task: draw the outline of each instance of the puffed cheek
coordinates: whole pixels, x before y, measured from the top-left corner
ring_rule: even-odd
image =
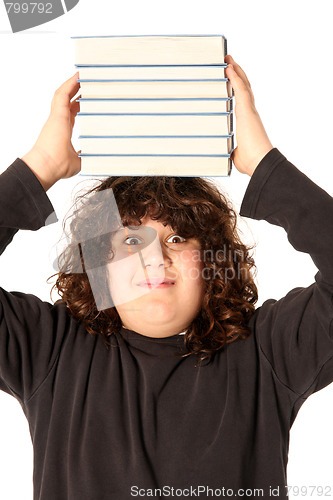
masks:
[[[182,263],[186,264],[191,263],[195,265],[196,265],[201,262],[201,255],[199,250],[193,249],[188,249],[190,250],[185,250],[180,253],[177,260],[178,260]]]

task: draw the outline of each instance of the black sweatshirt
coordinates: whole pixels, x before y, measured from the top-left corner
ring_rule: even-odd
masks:
[[[253,490],[253,496],[268,498],[286,496],[289,429],[306,397],[333,382],[333,199],[289,162],[276,148],[261,161],[250,180],[240,210],[241,215],[283,227],[294,249],[309,253],[318,269],[314,283],[307,288],[297,287],[279,300],[270,299],[257,308],[249,323],[251,334],[246,340],[237,340],[216,353],[211,363],[195,367],[196,357],[178,358],[173,354],[186,352],[183,334],[160,339],[148,337],[124,328],[113,336],[113,346],[107,350],[100,336],[93,337],[72,318],[64,304],[44,302],[32,295],[0,289],[0,388],[18,399],[28,420],[34,451],[34,500],[124,500],[135,498],[209,498],[241,496],[243,489]],[[51,203],[36,177],[23,161],[17,159],[0,177],[0,251],[4,250],[18,229],[36,230],[55,217]]]

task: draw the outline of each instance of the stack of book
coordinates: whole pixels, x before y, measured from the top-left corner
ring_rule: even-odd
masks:
[[[80,129],[81,169],[82,175],[159,175],[182,176],[228,176],[231,171],[231,155],[234,146],[232,90],[225,73],[224,57],[228,51],[225,36],[188,36],[135,36],[75,37],[75,62],[78,69],[81,95],[78,119]]]

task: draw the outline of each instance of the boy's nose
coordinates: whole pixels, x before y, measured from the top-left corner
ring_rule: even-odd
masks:
[[[160,242],[155,240],[154,242],[144,249],[142,253],[145,266],[150,266],[158,268],[163,265],[165,267],[169,267],[171,263],[171,259],[168,253],[166,248]]]

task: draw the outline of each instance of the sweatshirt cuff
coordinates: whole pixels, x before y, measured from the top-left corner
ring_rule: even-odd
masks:
[[[258,203],[262,189],[277,166],[287,158],[276,148],[274,148],[268,152],[260,162],[252,175],[244,196],[240,209],[240,215],[251,218],[256,218],[255,216]]]
[[[22,159],[18,158],[7,168],[7,172],[12,175],[20,182],[21,186],[26,192],[31,199],[35,206],[37,211],[37,218],[39,227],[45,226],[54,223],[58,221],[55,211],[43,187],[35,175],[25,162]]]

